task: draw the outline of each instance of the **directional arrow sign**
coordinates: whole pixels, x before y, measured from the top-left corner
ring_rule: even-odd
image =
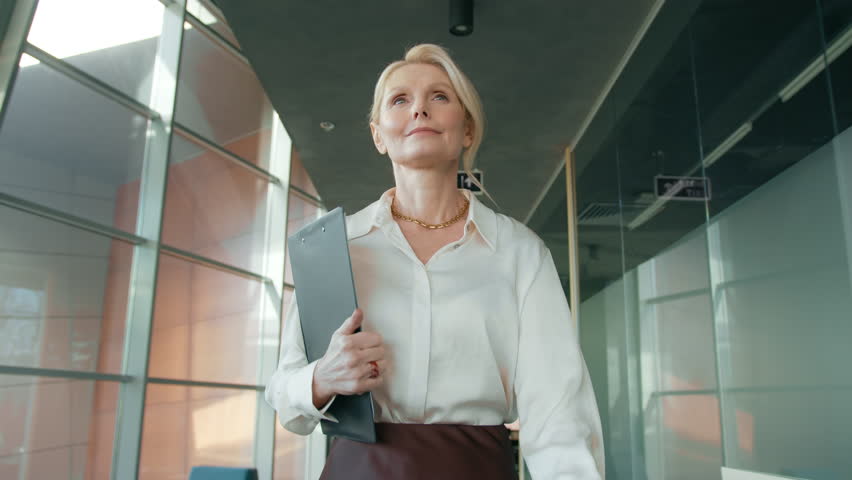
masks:
[[[462,188],[467,189],[477,194],[482,194],[481,190],[473,181],[464,171],[458,171],[457,176],[457,188]],[[481,170],[474,170],[473,173],[475,178],[483,185],[483,176]]]

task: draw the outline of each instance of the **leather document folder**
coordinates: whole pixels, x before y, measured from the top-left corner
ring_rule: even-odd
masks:
[[[349,253],[344,210],[338,207],[317,220],[307,225],[287,239],[295,288],[295,296],[298,308],[307,358],[309,363],[321,358],[327,350],[332,335],[357,307],[357,301]],[[337,395],[328,412],[340,422],[321,420],[321,429],[326,435],[343,437],[360,442],[375,443],[376,439],[371,393],[358,395]]]

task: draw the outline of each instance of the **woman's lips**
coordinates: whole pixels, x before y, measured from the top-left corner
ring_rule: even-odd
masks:
[[[441,133],[436,130],[430,128],[424,127],[419,127],[421,128],[416,128],[409,132],[406,136],[409,136],[418,133],[429,133],[436,134]]]

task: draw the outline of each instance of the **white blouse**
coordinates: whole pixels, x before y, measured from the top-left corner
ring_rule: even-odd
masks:
[[[373,392],[376,422],[496,425],[520,420],[520,446],[534,479],[603,479],[603,448],[600,420],[591,383],[570,318],[569,308],[550,253],[541,239],[524,225],[485,206],[465,189],[470,205],[463,238],[440,249],[425,265],[418,259],[390,214],[393,188],[371,205],[347,218],[347,231],[358,304],[364,313],[362,330],[380,332],[385,345],[387,366],[384,385]],[[266,386],[266,401],[279,413],[283,428],[298,434],[310,434],[321,418],[335,420],[325,413],[332,401],[320,411],[313,406],[311,385],[316,362],[307,364],[296,301],[291,301],[285,320],[280,365]]]

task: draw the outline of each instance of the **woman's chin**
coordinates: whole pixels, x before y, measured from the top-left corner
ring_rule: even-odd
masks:
[[[457,156],[455,159],[450,155],[445,152],[420,152],[417,154],[391,157],[393,163],[402,167],[413,169],[443,169],[450,168],[455,169],[457,166]]]

